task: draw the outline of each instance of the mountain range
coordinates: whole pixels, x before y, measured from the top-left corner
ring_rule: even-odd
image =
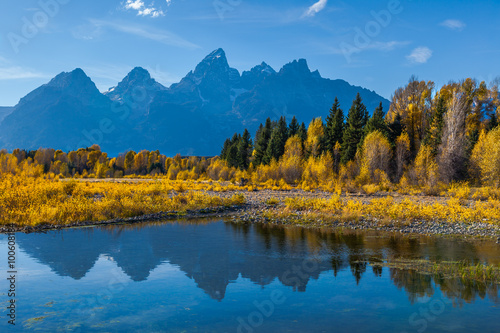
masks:
[[[268,116],[275,120],[284,115],[289,122],[293,116],[307,124],[312,118],[321,116],[325,119],[336,95],[346,114],[358,92],[371,113],[381,101],[386,111],[389,106],[389,101],[370,90],[351,85],[345,81],[322,78],[318,71],[311,72],[306,61],[301,59],[290,62],[277,71],[264,62],[243,73],[229,66],[225,52],[219,48],[207,56],[179,82],[166,87],[154,80],[148,71],[137,66],[116,86],[102,93],[81,68],[62,73],[28,94],[13,108],[0,108],[0,148],[15,149],[37,149],[41,147],[49,147],[66,151],[97,144],[111,156],[130,150],[159,150],[164,154],[172,156],[176,154],[213,156],[219,153],[224,139],[247,128],[253,133]]]
[[[0,107],[0,123],[1,123],[3,119],[13,111],[13,107]]]

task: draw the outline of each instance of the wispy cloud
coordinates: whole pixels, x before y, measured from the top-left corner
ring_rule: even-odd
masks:
[[[411,42],[407,41],[396,41],[380,42],[376,41],[378,42],[373,42],[366,47],[366,49],[370,50],[389,51],[395,50],[396,48],[408,45]]]
[[[13,64],[8,60],[0,56],[0,80],[8,80],[23,79],[40,78],[44,78],[49,77],[46,75],[28,68],[26,68]]]
[[[421,64],[425,63],[432,57],[433,51],[427,47],[416,47],[406,58],[411,62],[409,63],[417,64]]]
[[[319,1],[315,3],[311,6],[304,12],[303,17],[310,17],[314,16],[325,8],[328,0],[319,0]]]
[[[460,31],[462,31],[466,26],[467,25],[463,22],[459,20],[453,19],[449,19],[440,23],[440,25],[445,27],[451,30]]]
[[[146,66],[145,68],[149,71],[152,77],[153,78],[158,82],[168,87],[169,86],[174,83],[180,82],[181,78],[181,77],[175,75],[169,72],[167,72],[161,69],[160,65],[156,65],[154,68]]]
[[[75,35],[75,37],[85,39],[90,39],[102,33],[102,30],[106,28],[140,37],[146,39],[152,40],[163,44],[175,46],[190,49],[195,49],[200,48],[199,46],[186,40],[179,36],[166,30],[156,29],[139,25],[134,25],[127,23],[114,22],[91,19],[90,22],[94,31],[89,33],[85,36]]]
[[[147,6],[143,0],[127,0],[123,5],[125,10],[135,10],[138,16],[147,16],[155,18],[157,17],[164,16],[165,14],[164,10],[161,8],[154,7],[154,2]],[[166,0],[167,6],[171,5],[171,0]]]
[[[378,42],[373,42],[367,45],[362,48],[354,48],[349,50],[353,53],[359,53],[363,51],[373,50],[387,52],[392,51],[400,47],[408,45],[412,42],[408,41],[390,41],[384,42],[376,41]],[[332,47],[327,47],[327,53],[336,54],[343,54],[347,51],[339,47],[338,48]]]
[[[41,78],[45,78],[48,76],[41,73],[34,71],[30,69],[17,66],[4,67],[3,65],[0,65],[0,80],[11,80],[24,79]]]

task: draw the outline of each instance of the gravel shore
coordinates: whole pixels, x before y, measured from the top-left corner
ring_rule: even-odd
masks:
[[[281,225],[300,225],[306,227],[322,227],[345,228],[357,230],[378,230],[408,234],[447,235],[493,238],[500,244],[500,226],[487,223],[452,223],[440,221],[399,221],[393,222],[381,221],[375,218],[368,218],[355,221],[337,221],[333,219],[323,220],[319,218],[312,221],[304,216],[312,211],[294,211],[290,218],[276,218],[283,207],[285,199],[300,197],[329,199],[332,194],[328,192],[306,192],[298,189],[287,191],[262,190],[250,192],[246,191],[236,191],[218,192],[206,191],[206,194],[228,198],[236,194],[243,194],[246,199],[246,204],[241,206],[211,208],[181,212],[163,212],[128,218],[122,218],[97,222],[93,221],[81,222],[65,225],[58,225],[46,224],[33,227],[5,226],[0,228],[0,233],[15,232],[44,232],[49,230],[73,227],[83,227],[114,224],[130,224],[150,221],[184,219],[193,219],[209,217],[222,217],[238,223],[261,223]],[[408,196],[390,193],[396,202],[406,198],[417,203],[433,204],[437,202],[444,203],[448,199],[441,197],[417,196]],[[360,193],[343,195],[341,199],[348,200],[355,199],[365,204],[374,198],[387,196],[389,193],[380,193],[373,195],[366,195]],[[271,199],[274,204],[268,204]]]
[[[332,194],[328,192],[307,192],[300,190],[282,191],[262,190],[254,192],[236,191],[217,193],[222,197],[229,197],[237,193],[243,194],[246,198],[247,205],[231,217],[232,221],[246,223],[266,223],[279,225],[296,224],[309,227],[322,227],[345,228],[357,230],[378,230],[408,234],[444,235],[467,236],[493,238],[500,244],[500,226],[487,223],[452,223],[441,221],[398,221],[389,223],[375,219],[361,219],[357,221],[324,221],[319,219],[305,222],[301,217],[312,211],[293,211],[294,218],[288,220],[284,219],[273,218],[274,213],[278,214],[286,198],[300,197],[329,199]],[[417,203],[433,204],[438,202],[443,203],[448,199],[443,197],[417,196],[412,196],[390,193],[397,203],[405,198]],[[374,197],[383,197],[389,195],[387,192],[374,195],[359,194],[342,195],[343,200],[356,199],[367,205]],[[270,199],[279,200],[278,204],[270,205],[266,203]]]

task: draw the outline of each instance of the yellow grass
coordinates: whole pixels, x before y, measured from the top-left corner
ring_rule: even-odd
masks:
[[[186,210],[238,205],[244,203],[245,198],[241,195],[235,195],[228,199],[202,193],[198,191],[187,191],[186,187],[179,183],[173,183],[165,181],[131,182],[79,182],[74,180],[62,181],[52,179],[21,177],[4,174],[0,176],[0,224],[35,225],[44,223],[57,224],[65,224],[82,221],[97,221],[136,216],[161,212],[176,211],[182,212]]]
[[[345,219],[350,216],[353,220],[361,217],[372,218],[404,222],[419,220],[457,222],[486,222],[496,224],[500,224],[500,200],[490,199],[486,201],[479,201],[468,204],[462,204],[459,198],[450,198],[444,203],[425,203],[413,202],[408,197],[398,202],[393,197],[389,196],[382,198],[374,198],[367,203],[363,203],[358,200],[342,200],[338,195],[334,195],[329,199],[316,199],[290,198],[285,201],[285,207],[290,211],[311,210],[330,214],[331,218]]]

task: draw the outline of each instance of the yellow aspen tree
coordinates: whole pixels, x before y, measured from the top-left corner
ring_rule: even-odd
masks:
[[[481,165],[486,157],[487,147],[487,132],[483,129],[480,133],[479,138],[472,151],[471,156],[469,163],[469,172],[470,178],[478,184],[482,181]]]
[[[418,151],[421,143],[425,135],[432,109],[432,91],[434,88],[434,83],[431,81],[418,81],[415,77],[411,77],[409,83],[404,87],[398,88],[393,95],[390,108],[386,116],[386,120],[390,123],[394,122],[397,115],[399,115],[404,128],[407,132],[410,140],[410,150],[413,155]]]
[[[384,171],[386,177],[389,172],[389,165],[392,155],[391,145],[385,136],[379,131],[373,131],[367,135],[364,141],[362,149],[362,173],[367,172],[370,179],[378,183],[380,179],[375,179],[376,170]]]
[[[322,136],[323,138],[324,132],[324,127],[323,122],[321,116],[312,120],[308,127],[307,134],[307,139],[305,143],[305,148],[307,152],[310,156],[317,157],[321,154],[321,146],[320,148],[321,140]]]
[[[438,171],[438,167],[434,157],[432,153],[431,147],[422,144],[414,162],[413,168],[414,174],[414,181],[417,185],[421,186],[425,186],[429,188],[433,188],[437,185]]]
[[[410,140],[407,132],[403,132],[396,140],[395,147],[395,160],[396,168],[395,172],[394,179],[397,183],[401,179],[408,164],[410,156]]]
[[[279,164],[280,173],[283,179],[289,184],[294,184],[301,180],[303,171],[302,158],[303,155],[302,142],[298,135],[294,135],[287,140],[285,146],[285,152]]]
[[[480,138],[473,151],[472,156],[472,160],[479,165],[481,178],[484,184],[497,187],[500,185],[500,127],[497,128],[489,132],[483,140]]]

